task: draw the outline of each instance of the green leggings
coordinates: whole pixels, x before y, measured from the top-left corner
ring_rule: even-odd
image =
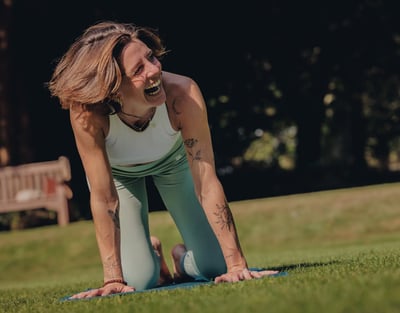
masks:
[[[195,278],[204,278],[211,279],[226,272],[226,265],[220,247],[194,191],[193,181],[181,138],[167,155],[159,160],[148,164],[131,167],[125,167],[117,166],[113,167],[113,174],[120,201],[121,252],[122,266],[124,277],[128,284],[139,290],[147,289],[155,286],[160,275],[160,262],[151,245],[148,219],[148,201],[145,180],[145,176],[152,176],[155,184],[165,205],[176,225],[188,251],[181,261],[183,268],[187,274]]]

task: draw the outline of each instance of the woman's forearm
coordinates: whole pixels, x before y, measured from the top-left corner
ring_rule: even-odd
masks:
[[[207,188],[207,191],[202,195],[201,199],[202,205],[205,211],[206,215],[213,230],[216,235],[221,247],[226,263],[228,272],[245,268],[247,264],[241,248],[235,224],[234,219],[220,182],[216,182],[213,188]]]
[[[103,267],[104,279],[105,282],[110,280],[119,279],[123,280],[123,275],[121,263],[120,248],[120,238],[119,215],[119,206],[117,201],[111,204],[92,202],[92,212],[95,228],[97,242]]]

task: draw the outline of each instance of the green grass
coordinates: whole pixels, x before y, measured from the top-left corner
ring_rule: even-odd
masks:
[[[60,302],[61,297],[101,284],[102,278],[101,266],[91,221],[75,222],[66,227],[50,226],[21,231],[0,233],[0,312],[94,312],[98,313],[107,312],[256,312],[325,313],[342,312],[383,313],[400,311],[400,183],[371,186],[235,202],[231,203],[242,245],[250,266],[277,268],[288,271],[288,276],[234,283],[166,291],[70,302]],[[167,212],[152,212],[150,216],[152,233],[161,238],[166,256],[171,248],[180,238]]]

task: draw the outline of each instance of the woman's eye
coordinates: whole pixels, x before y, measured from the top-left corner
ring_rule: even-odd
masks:
[[[143,70],[143,66],[139,66],[134,73],[134,76],[139,75],[142,71]]]

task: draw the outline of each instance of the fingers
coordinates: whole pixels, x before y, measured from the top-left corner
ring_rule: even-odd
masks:
[[[265,271],[255,272],[258,273],[260,276],[261,277],[274,275],[279,273],[279,271],[273,270],[263,270]]]
[[[216,283],[229,282],[234,282],[248,280],[259,278],[272,275],[279,273],[279,271],[272,271],[268,270],[260,271],[252,271],[246,268],[245,269],[237,271],[227,273],[219,276],[215,278],[214,282]]]
[[[90,290],[78,293],[70,297],[70,299],[81,299],[93,297],[100,295],[100,289],[92,289]]]
[[[128,292],[132,292],[136,290],[134,287],[128,286],[124,286],[124,287],[121,292],[123,293]]]
[[[123,287],[114,287],[108,288],[104,287],[96,289],[93,289],[86,291],[78,293],[70,297],[70,299],[85,299],[94,297],[99,296],[107,296],[112,294],[121,293],[131,292],[135,291],[135,287],[127,286],[123,285]]]
[[[240,280],[252,280],[250,279],[254,278],[252,272],[247,269],[246,269],[242,271],[242,275],[239,277],[244,278]]]
[[[241,271],[229,272],[225,274],[219,276],[215,278],[215,283],[228,282],[237,282],[242,280],[251,279],[251,277],[250,273],[249,273],[244,270]]]

